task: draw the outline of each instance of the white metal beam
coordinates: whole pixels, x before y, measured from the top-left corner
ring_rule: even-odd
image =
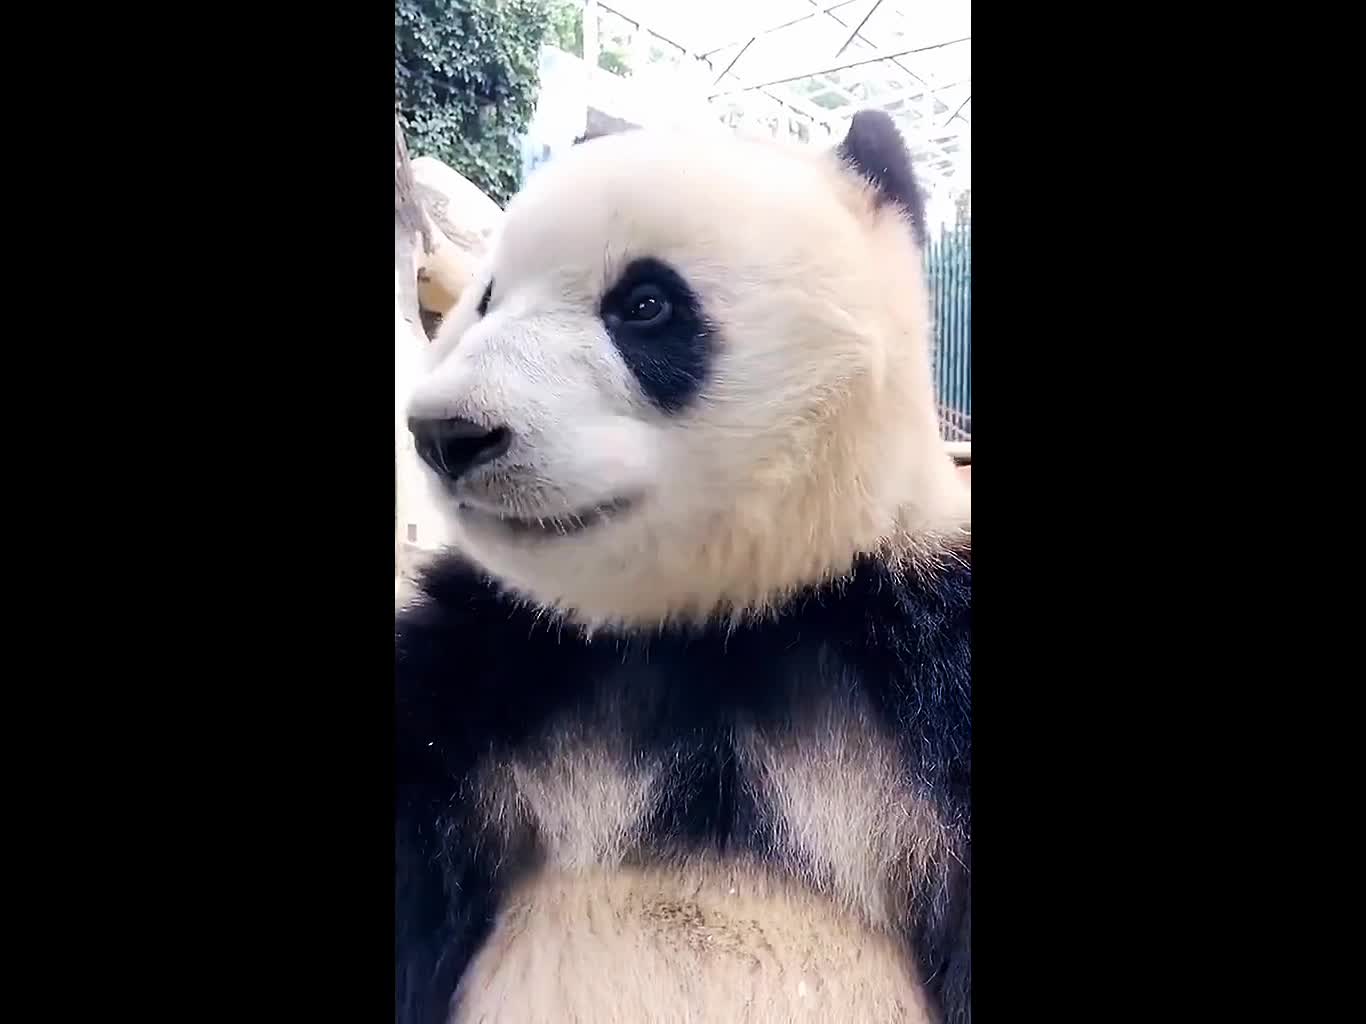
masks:
[[[845,40],[835,54],[835,58],[839,58],[859,35],[864,26],[881,5],[884,0],[876,0],[863,18]],[[829,10],[822,13],[830,14]]]
[[[773,102],[802,114],[818,124],[826,126],[827,130],[833,131],[837,119],[832,116],[832,112],[819,107],[790,92],[781,94],[773,92],[765,88],[734,88],[726,91],[725,96],[736,95],[743,91],[760,91]],[[611,12],[635,25],[638,32],[642,34],[649,33],[678,47],[689,57],[700,58],[704,56],[693,51],[683,44],[675,42],[652,29],[646,21],[638,20],[638,16],[604,4],[594,3],[597,7]],[[746,81],[730,68],[718,77],[718,81],[728,75],[738,83]],[[843,0],[847,3],[853,0]]]
[[[766,27],[757,27],[725,43],[712,47],[698,55],[702,57],[708,57],[731,46],[743,43],[748,39],[756,39],[809,20],[848,5],[857,0],[840,0],[822,9],[812,10],[799,16],[777,24],[771,24]],[[810,0],[814,5],[819,0]]]
[[[920,47],[888,51],[875,51],[862,57],[858,60],[831,67],[790,73],[764,82],[712,95],[708,99],[716,99],[731,93],[759,89],[812,77],[829,74],[848,69],[908,55],[942,48],[970,41],[971,35]]]
[[[599,55],[598,8],[597,0],[586,0],[584,9],[582,27],[583,49],[583,57],[589,68],[597,68]]]

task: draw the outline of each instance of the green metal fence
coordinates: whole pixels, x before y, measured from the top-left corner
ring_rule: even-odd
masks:
[[[942,230],[939,237],[930,240],[925,253],[934,325],[933,361],[940,412],[941,433],[945,440],[971,440],[971,241],[970,224]]]

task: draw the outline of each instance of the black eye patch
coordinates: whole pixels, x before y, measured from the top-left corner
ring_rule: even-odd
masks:
[[[493,284],[491,279],[481,298],[477,308],[478,316],[483,317],[487,312],[488,306],[490,302]]]
[[[602,299],[599,313],[615,346],[648,398],[663,411],[671,413],[681,410],[700,390],[708,376],[713,356],[713,329],[704,316],[696,295],[679,273],[661,260],[646,258],[633,261]]]

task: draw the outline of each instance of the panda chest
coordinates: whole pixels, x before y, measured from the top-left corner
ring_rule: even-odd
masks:
[[[526,749],[488,761],[480,777],[484,825],[514,849],[536,851],[537,868],[514,881],[490,933],[461,982],[452,1024],[569,1020],[606,1022],[709,1020],[772,1024],[801,1020],[891,1020],[928,1024],[931,1019],[913,968],[891,930],[898,866],[904,859],[914,807],[873,729],[845,706],[801,728],[757,729],[740,722],[704,731],[707,738],[653,750],[629,730],[560,728]],[[666,844],[675,852],[684,805],[696,816],[722,824],[733,843],[688,857],[654,857]]]
[[[860,707],[833,701],[796,726],[762,729],[736,721],[705,730],[706,740],[653,747],[640,742],[640,732],[580,722],[548,732],[535,743],[487,762],[478,779],[483,828],[508,851],[530,851],[549,868],[581,870],[650,862],[652,853],[704,852],[723,834],[731,851],[759,857],[772,871],[798,876],[880,921],[892,914],[891,893],[953,854],[951,836],[932,799],[914,785],[893,744]]]
[[[626,745],[609,736],[590,737],[578,729],[551,736],[532,749],[492,759],[481,773],[479,785],[484,827],[508,845],[524,848],[529,844],[551,865],[567,869],[617,866],[641,846],[657,808],[666,797],[668,779],[662,759],[626,749]]]

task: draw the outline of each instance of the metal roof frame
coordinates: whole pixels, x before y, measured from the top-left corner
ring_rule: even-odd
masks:
[[[775,109],[783,109],[835,136],[855,111],[872,107],[888,110],[902,130],[931,191],[947,187],[951,192],[970,187],[970,33],[935,40],[909,36],[909,2],[898,0],[788,0],[747,8],[735,21],[749,13],[752,26],[719,45],[700,28],[689,32],[689,21],[705,22],[705,15],[670,0],[585,0],[585,8],[617,16],[708,67],[706,102],[741,106],[743,118],[771,119]],[[830,22],[829,56],[808,51],[792,61],[771,59],[784,48],[784,33],[803,25],[807,34],[823,22]],[[952,52],[951,63],[961,61],[966,74],[954,74],[950,82],[924,67],[926,54]],[[760,96],[764,103],[751,114],[743,106]],[[939,5],[965,5],[968,0],[924,0]],[[585,44],[598,34],[585,26]],[[755,50],[766,50],[767,61],[756,59]],[[731,24],[729,13],[713,21]]]

